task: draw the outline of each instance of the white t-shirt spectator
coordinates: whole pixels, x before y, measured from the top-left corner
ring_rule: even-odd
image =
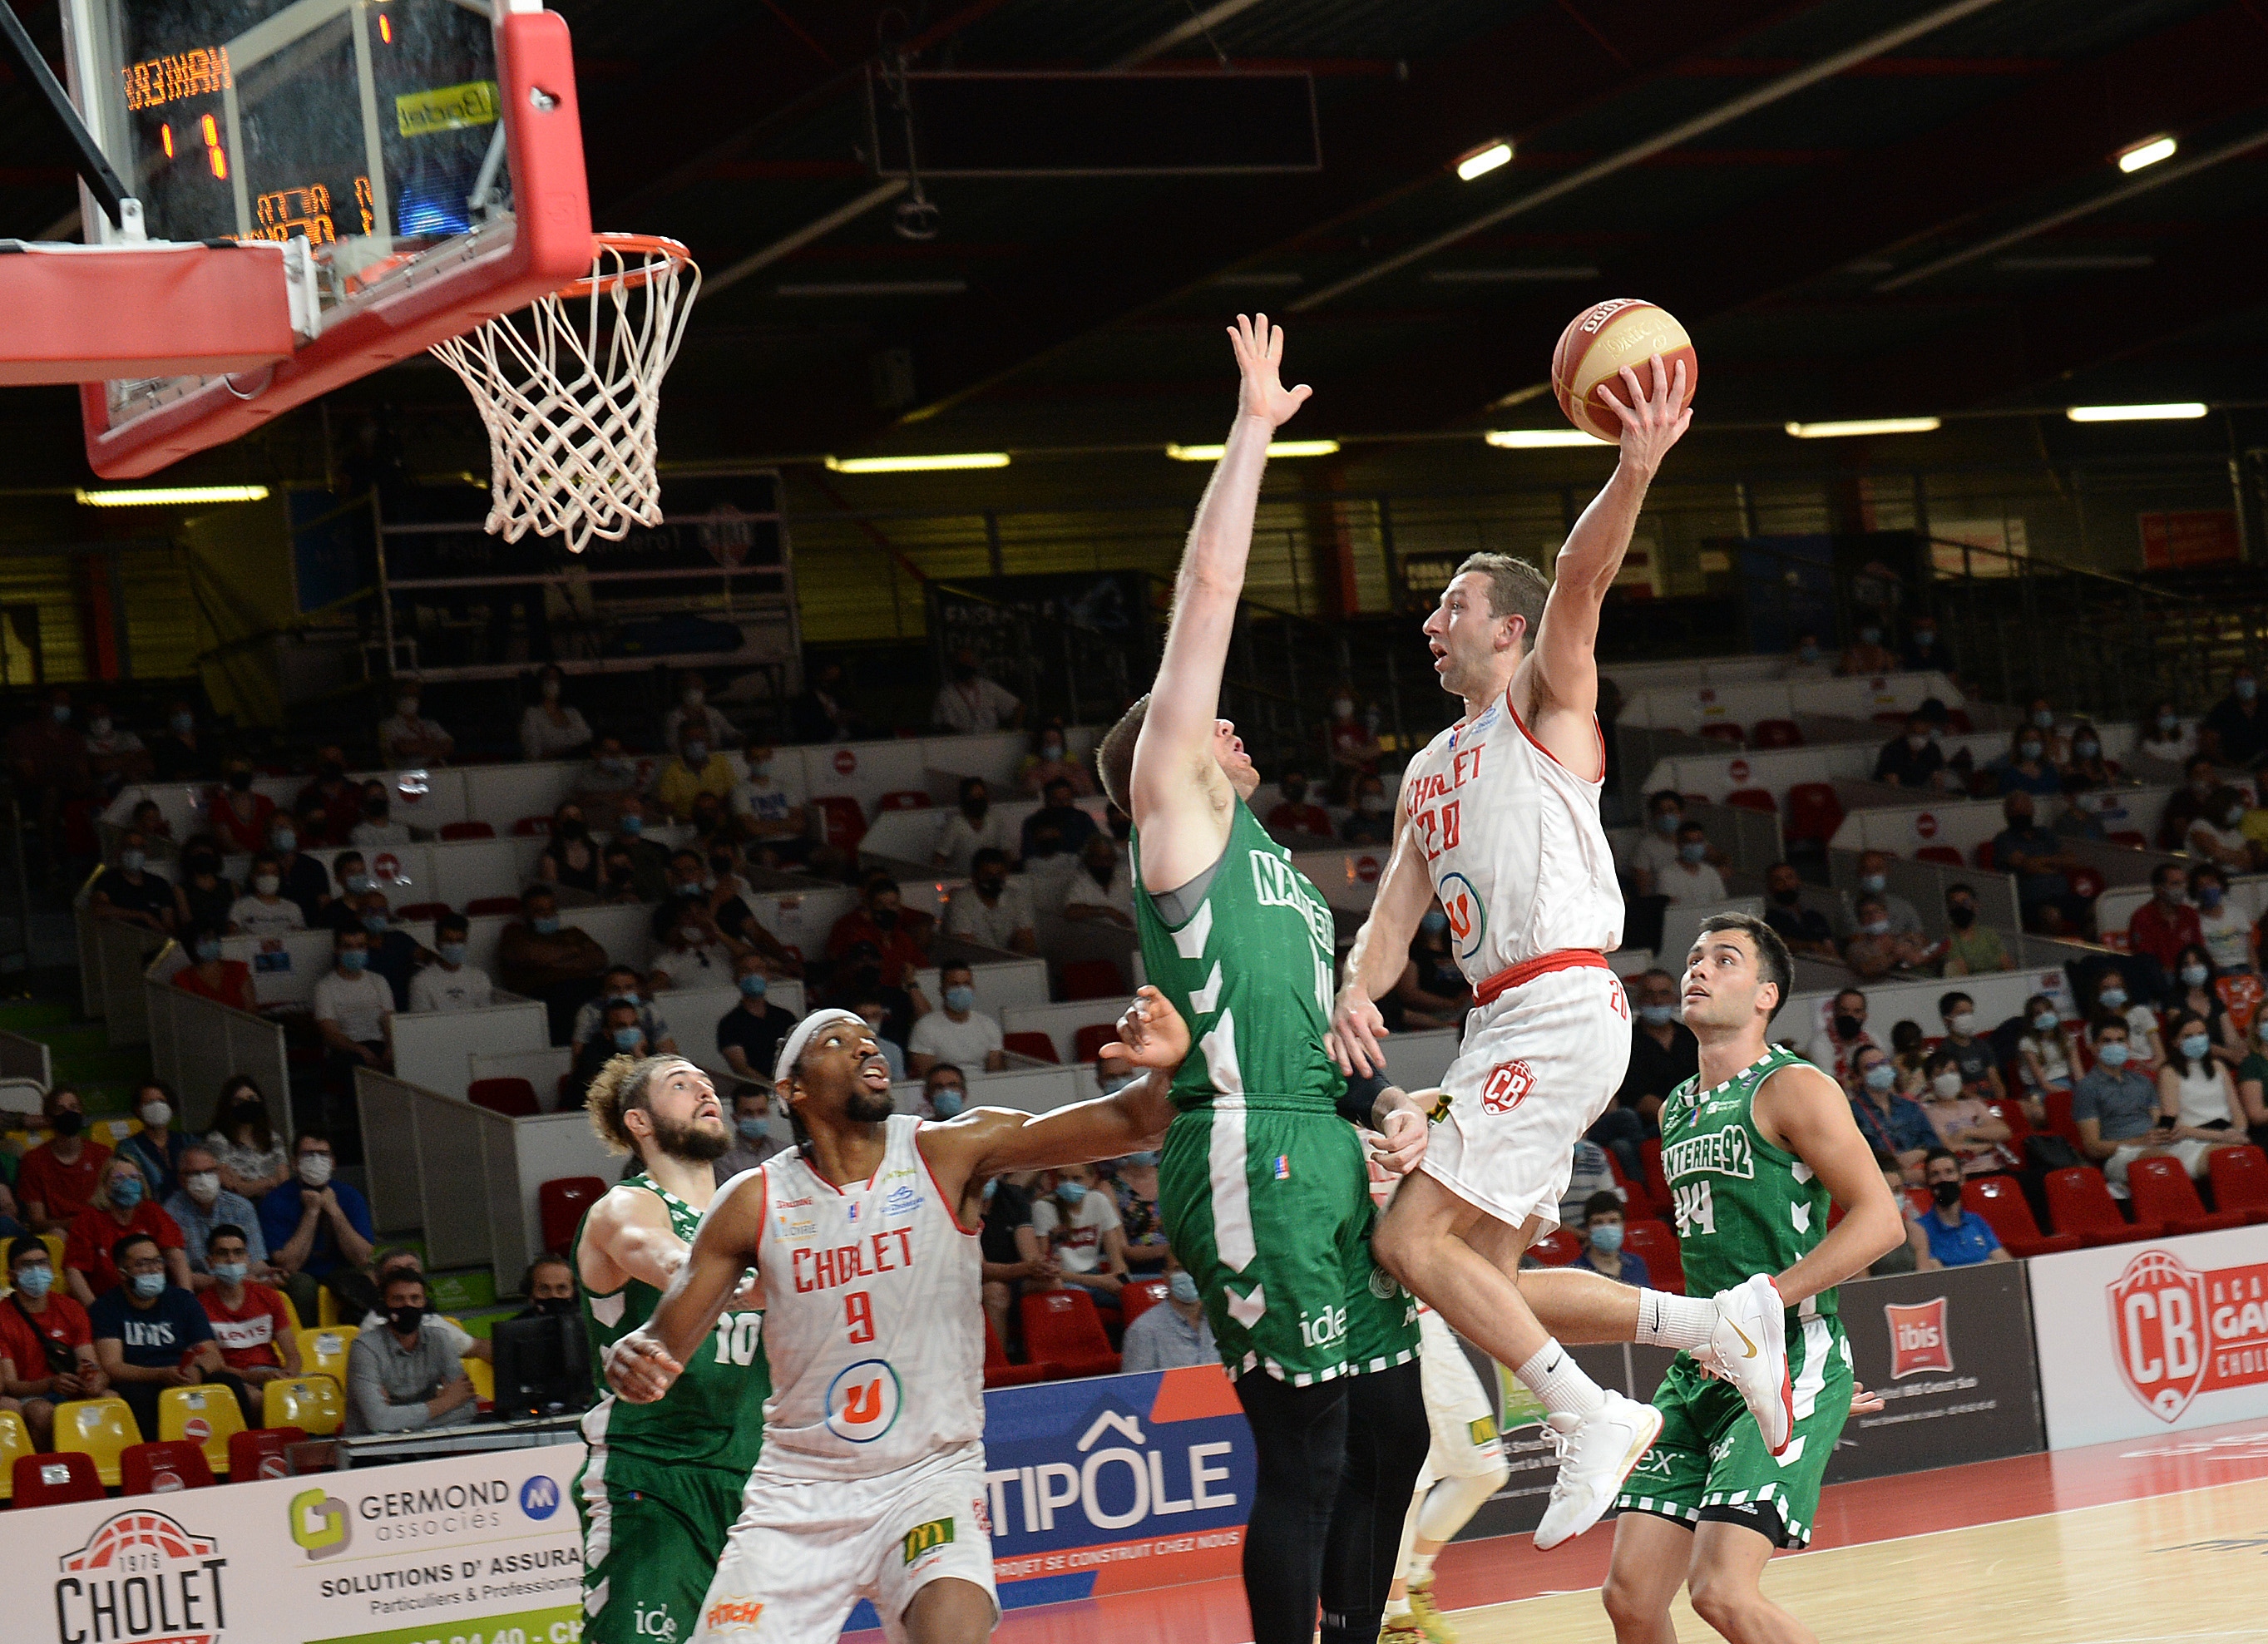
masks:
[[[377,739],[382,760],[390,767],[401,763],[395,752],[399,745],[419,741],[449,743],[449,735],[438,722],[427,717],[408,718],[398,712],[378,725]]]
[[[1663,892],[1663,880],[1681,864],[1676,840],[1656,831],[1650,831],[1631,849],[1628,865],[1633,871],[1651,875],[1654,893]]]
[[[366,820],[355,825],[350,833],[350,840],[356,846],[368,848],[409,845],[414,841],[409,826],[395,819],[379,825]]]
[[[737,783],[728,797],[733,814],[766,824],[784,824],[792,811],[806,804],[805,789],[801,775],[776,757],[760,783],[752,776]]]
[[[685,724],[697,714],[696,723],[705,730],[706,738],[712,752],[738,745],[741,738],[725,715],[712,704],[704,702],[700,710],[688,710],[681,705],[667,710],[662,722],[662,748],[668,752],[677,752]]]
[[[271,936],[306,929],[305,914],[298,903],[281,898],[272,903],[264,902],[254,895],[239,898],[231,908],[230,920],[247,936]]]
[[[992,732],[1000,729],[1015,713],[1020,704],[1019,699],[996,682],[981,676],[966,683],[948,682],[939,690],[932,708],[932,723],[942,729],[959,733]]]
[[[409,1009],[412,1012],[466,1011],[487,1008],[494,996],[492,980],[484,972],[467,963],[453,972],[436,963],[415,973],[409,986]]]
[[[729,951],[719,944],[708,943],[687,949],[664,948],[656,953],[649,967],[667,978],[672,987],[681,990],[728,986],[733,982],[733,959]]]
[[[1015,932],[1034,928],[1034,915],[1029,892],[1016,878],[1011,877],[1004,884],[995,904],[988,908],[972,884],[956,889],[949,898],[944,924],[946,934],[995,949],[1010,949]]]
[[[909,1055],[929,1055],[969,1070],[983,1068],[989,1056],[1003,1049],[1003,1032],[997,1020],[972,1009],[965,1021],[955,1023],[943,1008],[929,1011],[913,1024],[906,1046]]]
[[[958,809],[952,811],[941,826],[933,853],[945,858],[947,870],[959,876],[970,872],[974,855],[982,848],[1001,849],[1012,862],[1020,846],[1020,833],[998,805],[989,807],[982,825],[972,825]]]
[[[1065,1213],[1059,1200],[1052,1193],[1042,1197],[1033,1206],[1031,1225],[1035,1235],[1047,1244],[1065,1273],[1091,1273],[1102,1262],[1102,1235],[1123,1225],[1108,1191],[1090,1188],[1077,1207]]]
[[[1656,892],[1666,896],[1672,906],[1716,904],[1726,900],[1727,892],[1721,876],[1714,866],[1705,862],[1695,864],[1678,860],[1675,866],[1660,875],[1655,884]]]
[[[2254,965],[2250,940],[2251,926],[2226,897],[2219,908],[2210,911],[2201,908],[2198,911],[2203,943],[2217,972],[2248,971]]]
[[[344,977],[334,967],[316,981],[313,993],[313,1012],[316,1021],[335,1023],[347,1038],[358,1043],[378,1042],[385,1039],[385,1022],[394,1009],[390,985],[379,975],[368,971]]]
[[[1062,881],[1062,906],[1067,908],[1073,905],[1111,909],[1123,915],[1130,926],[1134,919],[1130,870],[1123,860],[1114,871],[1108,887],[1098,884],[1083,863]]]
[[[1852,1083],[1849,1059],[1862,1048],[1878,1047],[1867,1030],[1862,1028],[1859,1037],[1847,1046],[1836,1040],[1831,1032],[1823,1029],[1811,1039],[1804,1053],[1805,1059],[1836,1079],[1848,1090]]]
[[[555,724],[541,705],[531,705],[525,710],[519,732],[526,759],[531,762],[554,760],[581,750],[593,741],[593,733],[577,707],[563,707],[564,724]]]

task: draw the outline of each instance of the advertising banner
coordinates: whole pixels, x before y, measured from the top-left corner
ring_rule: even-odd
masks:
[[[2268,1416],[2268,1225],[2252,1227],[2059,1254],[2032,1260],[2034,1319],[2049,1446],[2062,1449]]]

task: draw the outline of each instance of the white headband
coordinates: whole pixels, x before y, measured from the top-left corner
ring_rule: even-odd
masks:
[[[867,1025],[864,1017],[852,1011],[841,1009],[824,1009],[811,1013],[796,1024],[784,1042],[775,1060],[774,1083],[787,1077],[814,1036],[823,1029],[839,1023],[851,1024],[862,1028]]]

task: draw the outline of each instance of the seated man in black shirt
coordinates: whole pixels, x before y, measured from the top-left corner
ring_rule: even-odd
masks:
[[[716,1031],[717,1046],[736,1076],[750,1084],[768,1089],[777,1046],[798,1020],[792,1014],[767,1001],[769,984],[762,958],[747,952],[735,958],[733,972],[742,999],[718,1021]]]
[[[992,1333],[1005,1346],[1009,1339],[1010,1317],[1023,1281],[1036,1281],[1042,1288],[1054,1282],[1054,1265],[1032,1225],[1031,1176],[1019,1179],[1003,1175],[987,1185],[980,1236],[983,1302]]]
[[[1821,912],[1800,906],[1801,879],[1793,866],[1784,862],[1773,864],[1767,871],[1765,921],[1795,955],[1839,962],[1830,921]]]
[[[344,850],[333,858],[331,871],[335,892],[310,924],[331,929],[335,934],[350,928],[363,928],[359,898],[378,886],[363,855],[359,850]]]
[[[90,890],[88,910],[95,917],[139,926],[160,936],[171,933],[176,919],[172,884],[145,870],[147,840],[139,831],[124,833],[114,864],[97,875]]]
[[[1021,855],[1025,861],[1057,855],[1076,855],[1098,826],[1091,816],[1074,804],[1071,783],[1060,779],[1048,783],[1043,790],[1044,805],[1025,820],[1021,832]]]
[[[1883,746],[1874,768],[1873,780],[1910,789],[1928,789],[1933,785],[1933,779],[1946,767],[1940,745],[1931,736],[1932,727],[1927,718],[1918,712],[1909,715],[1904,731]]]
[[[2199,725],[2200,751],[2225,766],[2250,769],[2268,750],[2268,711],[2260,705],[2257,677],[2250,665],[2240,664],[2235,672],[2228,694],[2213,708]]]

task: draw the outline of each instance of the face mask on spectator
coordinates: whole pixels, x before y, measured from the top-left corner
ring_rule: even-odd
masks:
[[[533,916],[529,921],[531,930],[536,934],[546,935],[555,934],[560,929],[560,919],[556,915]]]
[[[281,879],[279,875],[273,873],[263,873],[254,877],[254,887],[258,896],[273,898],[280,889]]]
[[[1918,628],[1913,631],[1912,639],[1918,649],[1926,650],[1933,644],[1936,636],[1934,630],[1927,628]]]
[[[2235,827],[2240,825],[2245,814],[2244,807],[2240,804],[2229,805],[2223,812],[2225,826]]]
[[[173,1111],[168,1103],[162,1101],[153,1101],[141,1107],[139,1114],[145,1129],[155,1132],[165,1130],[170,1124]]]
[[[1588,1240],[1594,1249],[1609,1255],[1617,1254],[1623,1247],[1625,1229],[1618,1223],[1602,1223],[1588,1229]]]
[[[2043,1034],[2053,1031],[2059,1024],[2059,1015],[2049,1009],[2039,1013],[2031,1019],[2031,1024],[2036,1032]]]
[[[226,783],[232,790],[239,793],[248,792],[252,788],[254,778],[251,771],[236,771],[229,774]]]
[[[140,1177],[122,1174],[111,1182],[108,1192],[113,1204],[118,1207],[129,1209],[140,1204],[145,1194],[145,1186]]]
[[[1960,1204],[1962,1198],[1962,1185],[1959,1180],[1937,1182],[1931,1185],[1931,1193],[1935,1203],[1942,1208],[1950,1209]]]
[[[943,990],[943,999],[946,1010],[956,1013],[967,1013],[974,1005],[973,988],[965,985],[948,987]]]
[[[185,868],[191,877],[217,875],[221,865],[218,859],[208,854],[199,853],[186,858]]]
[[[1955,1036],[1966,1038],[1974,1031],[1975,1019],[1973,1012],[1962,1011],[1949,1016],[1947,1020],[1948,1030]]]
[[[2239,701],[2250,701],[2257,696],[2257,686],[2256,679],[2247,677],[2238,677],[2233,683],[2233,692]]]
[[[296,850],[298,843],[298,837],[295,831],[288,828],[279,828],[273,833],[272,841],[275,849],[287,855]]]
[[[1881,631],[1879,627],[1868,626],[1859,629],[1859,639],[1862,644],[1871,646],[1879,644],[1881,637]]]
[[[2131,1046],[2123,1041],[2103,1043],[2096,1048],[2096,1058],[2100,1063],[2115,1070],[2124,1066],[2128,1061],[2132,1053]]]
[[[446,965],[460,965],[464,964],[468,954],[468,944],[462,942],[443,942],[437,946],[438,955]]]
[[[759,1000],[763,999],[768,992],[768,979],[761,974],[748,974],[738,979],[736,985],[740,993],[746,998]]]
[[[1427,934],[1435,934],[1446,928],[1448,924],[1445,912],[1438,909],[1430,909],[1421,916],[1420,929]]]
[[[1057,1185],[1055,1190],[1057,1198],[1067,1207],[1076,1207],[1082,1201],[1088,1190],[1085,1185],[1071,1181],[1064,1181]]]
[[[214,1171],[199,1171],[188,1174],[183,1178],[184,1186],[190,1198],[197,1203],[209,1206],[216,1201],[220,1190],[218,1174]]]
[[[382,936],[388,928],[388,922],[385,914],[374,912],[364,914],[361,921],[365,930],[372,936]]]
[[[154,1301],[161,1295],[166,1286],[166,1275],[162,1272],[155,1273],[138,1273],[131,1276],[130,1284],[133,1295],[143,1301]]]
[[[330,1181],[335,1163],[329,1154],[305,1154],[298,1161],[298,1173],[303,1185],[312,1189],[324,1187]]]
[[[2157,716],[2156,727],[2162,736],[2170,736],[2177,730],[2179,723],[2178,716],[2169,713]]]
[[[1885,918],[1862,922],[1859,927],[1859,933],[1871,936],[1877,936],[1888,934],[1890,928],[1889,921]]]
[[[337,961],[340,967],[350,974],[362,972],[367,967],[369,956],[365,950],[342,950],[337,956]]]
[[[709,752],[706,743],[697,740],[691,740],[683,744],[683,755],[685,762],[689,766],[696,766],[705,763]]]
[[[2074,742],[2074,752],[2080,760],[2092,760],[2100,753],[2100,743],[2093,738],[2080,738]]]
[[[1659,832],[1674,836],[1683,824],[1683,818],[1681,811],[1673,810],[1655,815],[1654,825]]]
[[[2194,1033],[2183,1036],[2178,1043],[2182,1054],[2187,1059],[2193,1061],[2200,1061],[2206,1056],[2210,1049],[2210,1038],[2205,1033]]]
[[[405,1336],[414,1334],[420,1329],[424,1310],[420,1306],[403,1305],[387,1308],[387,1315],[389,1325],[396,1334]]]
[[[193,715],[187,712],[180,712],[170,716],[169,726],[176,735],[186,735],[193,730],[195,722]]]
[[[1847,1013],[1838,1013],[1833,1018],[1832,1026],[1835,1036],[1845,1040],[1854,1039],[1863,1030],[1863,1019],[1858,1016]]]
[[[217,938],[202,937],[195,943],[195,957],[199,963],[210,963],[219,958],[222,953],[222,943]]]
[[[1887,889],[1887,876],[1879,872],[1861,876],[1859,883],[1860,890],[1867,894],[1881,894]]]
[[[705,705],[705,691],[700,686],[689,686],[683,692],[681,700],[684,707],[689,710],[698,710]]]
[[[248,1272],[248,1265],[244,1262],[214,1264],[210,1268],[211,1274],[224,1285],[232,1286],[241,1285]]]
[[[1683,861],[1692,863],[1698,863],[1706,861],[1708,851],[1707,842],[1701,840],[1683,842],[1679,847],[1679,855]]]
[[[1799,647],[1798,657],[1800,661],[1808,664],[1818,663],[1822,654],[1817,643],[1807,642]]]
[[[612,1035],[613,1041],[618,1050],[627,1053],[633,1052],[638,1047],[642,1036],[641,1030],[634,1025],[615,1029]]]
[[[1351,719],[1354,714],[1355,703],[1351,698],[1341,696],[1333,698],[1332,711],[1335,717],[1340,719]]]
[[[769,1134],[768,1121],[761,1117],[742,1117],[736,1120],[735,1127],[737,1134],[745,1140],[753,1142],[762,1141]]]
[[[1646,1004],[1639,1007],[1639,1015],[1642,1021],[1649,1026],[1658,1027],[1668,1024],[1675,1016],[1676,1006],[1665,1004]]]
[[[681,928],[678,934],[681,944],[688,948],[698,947],[703,943],[703,935],[701,928],[695,926],[687,926]]]
[[[2210,882],[2201,882],[2197,892],[2197,899],[2200,905],[2209,910],[2219,908],[2224,899],[2225,892],[2222,887]]]
[[[2182,967],[2180,972],[2180,978],[2186,986],[2192,987],[2202,987],[2206,981],[2209,973],[2205,965],[2193,962]]]
[[[1064,758],[1065,745],[1061,740],[1050,739],[1042,743],[1042,755],[1044,760],[1050,761],[1059,761]]]
[[[965,1094],[958,1086],[939,1086],[931,1095],[931,1105],[939,1119],[949,1119],[958,1116],[965,1108]]]
[[[634,811],[622,816],[616,826],[619,832],[635,840],[642,834],[643,826],[643,816]]]
[[[38,1263],[17,1270],[14,1280],[17,1288],[35,1300],[47,1295],[54,1284],[54,1272],[52,1266],[45,1263]]]
[[[85,1124],[84,1115],[76,1110],[61,1110],[48,1123],[57,1135],[68,1139],[80,1134]]]
[[[2112,985],[2101,988],[2097,996],[2099,1004],[2106,1008],[2115,1009],[2122,1008],[2128,1002],[2129,994],[2123,986]]]
[[[122,870],[129,874],[137,873],[143,869],[146,860],[145,853],[140,849],[130,848],[121,852],[117,863]]]
[[[1957,929],[1965,930],[1972,926],[1977,914],[1974,906],[1958,902],[1948,906],[1948,921]]]
[[[1185,1306],[1196,1304],[1199,1299],[1198,1287],[1192,1275],[1184,1270],[1177,1270],[1168,1278],[1168,1293],[1172,1300]]]
[[[561,682],[554,679],[545,679],[541,685],[541,694],[547,701],[555,701],[561,695],[562,688]]]
[[[2051,729],[2055,722],[2055,716],[2051,710],[2044,708],[2035,710],[2031,716],[2032,723],[2038,728],[2043,730]]]
[[[1881,1061],[1869,1066],[1862,1076],[1862,1081],[1868,1089],[1879,1091],[1889,1090],[1896,1082],[1896,1071],[1893,1065],[1887,1061]]]
[[[2021,758],[2027,760],[2036,760],[2042,756],[2043,745],[2039,740],[2028,738],[2019,744],[2019,752]]]
[[[344,883],[344,888],[351,895],[360,896],[375,888],[375,882],[366,871],[357,871],[348,877]]]
[[[1934,1095],[1941,1098],[1949,1099],[1957,1095],[1962,1087],[1962,1078],[1957,1071],[1948,1070],[1933,1076],[1931,1088]]]

